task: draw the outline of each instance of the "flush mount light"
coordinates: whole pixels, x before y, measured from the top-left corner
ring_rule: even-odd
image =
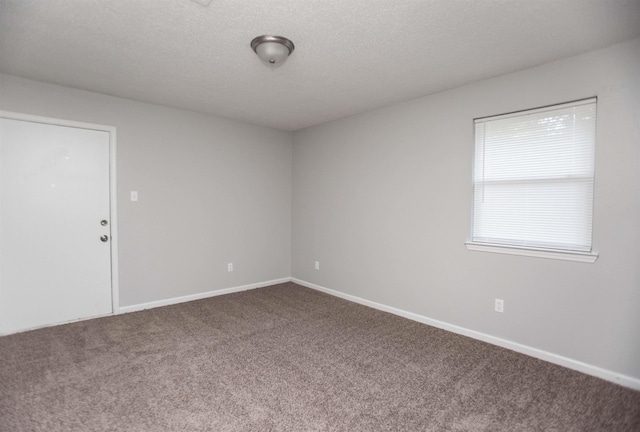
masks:
[[[264,35],[254,38],[251,42],[251,47],[263,61],[271,65],[276,66],[282,64],[294,50],[294,45],[292,41],[286,38],[279,36]]]

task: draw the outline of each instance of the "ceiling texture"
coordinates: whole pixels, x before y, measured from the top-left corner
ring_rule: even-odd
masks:
[[[290,131],[434,93],[472,82],[530,67],[640,37],[640,0],[0,0],[0,72],[120,97],[213,114]],[[252,39],[261,34],[283,35],[293,41],[296,49],[282,66],[273,68],[261,62],[249,46]]]

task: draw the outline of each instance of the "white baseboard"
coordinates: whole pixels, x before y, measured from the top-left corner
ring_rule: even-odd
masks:
[[[134,305],[121,307],[118,309],[117,314],[128,313],[165,306],[201,299],[222,295],[244,291],[292,281],[290,277],[283,278],[251,284],[223,289],[189,295]]]
[[[485,342],[571,369],[593,376],[636,390],[640,390],[640,379],[621,374],[556,354],[472,330],[382,304],[371,301],[295,278],[290,278],[294,283],[354,302],[415,321]]]

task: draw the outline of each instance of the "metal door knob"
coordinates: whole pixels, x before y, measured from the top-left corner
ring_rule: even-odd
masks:
[[[107,242],[108,240],[108,236],[106,235],[104,235],[100,237],[100,240],[103,242]]]
[[[103,220],[99,223],[103,226],[105,226],[109,223],[108,222],[107,220]]]

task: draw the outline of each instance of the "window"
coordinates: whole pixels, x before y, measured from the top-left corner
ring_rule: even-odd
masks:
[[[559,105],[475,120],[475,152],[473,182],[473,217],[471,241],[467,243],[468,249],[594,262],[598,255],[592,254],[592,227],[596,114],[596,98]]]

